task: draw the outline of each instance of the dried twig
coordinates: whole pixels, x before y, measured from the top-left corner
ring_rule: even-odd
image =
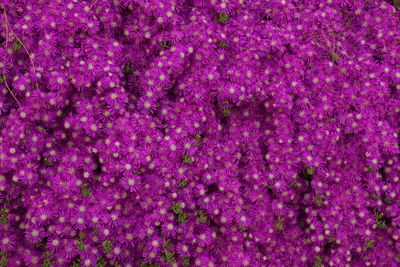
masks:
[[[7,78],[5,77],[4,76],[4,81],[7,89],[12,96],[18,104],[21,108],[21,103],[19,101],[13,93],[7,82]]]
[[[5,7],[4,8],[4,13],[6,25],[6,29],[9,28],[14,36],[24,49],[26,52],[30,60],[31,65],[35,75],[37,75],[36,69],[30,53],[25,45],[21,40],[16,34],[9,23],[7,13]],[[37,89],[38,87],[38,83],[35,83],[36,87]],[[8,37],[7,35],[6,37]],[[7,31],[8,33],[8,30]]]

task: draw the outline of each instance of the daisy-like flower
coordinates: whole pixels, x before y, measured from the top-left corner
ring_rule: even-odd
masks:
[[[35,184],[38,180],[37,174],[30,169],[20,169],[16,175],[16,178],[24,184],[27,185],[31,185]]]
[[[29,242],[36,243],[40,242],[41,240],[45,235],[45,233],[44,228],[40,227],[41,228],[33,228],[27,229],[25,233],[25,237]]]
[[[6,233],[2,235],[0,239],[0,250],[3,251],[8,251],[12,250],[15,246],[16,245],[16,241],[15,236]]]
[[[50,251],[55,252],[60,250],[63,249],[63,244],[65,240],[63,240],[55,237],[53,238],[49,238],[46,244],[46,246]]]
[[[272,210],[275,214],[279,216],[284,216],[282,215],[286,214],[287,208],[286,209],[285,204],[279,201],[275,200],[273,200],[271,204],[272,204],[271,209],[272,207]]]
[[[140,185],[140,177],[137,175],[129,173],[128,172],[125,176],[125,173],[123,177],[121,180],[121,184],[123,187],[124,188],[130,192],[135,192],[139,189]]]
[[[175,237],[177,233],[178,229],[178,227],[172,222],[166,221],[162,224],[161,228],[161,232],[167,236],[171,237]]]

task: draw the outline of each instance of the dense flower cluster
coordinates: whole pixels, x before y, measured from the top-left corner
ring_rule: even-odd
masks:
[[[400,83],[400,1],[362,0],[95,0],[1,0],[0,9],[0,266],[234,266],[400,266],[400,159],[399,155]]]

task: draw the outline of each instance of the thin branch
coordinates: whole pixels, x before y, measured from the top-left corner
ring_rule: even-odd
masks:
[[[98,0],[95,0],[91,5],[89,8],[89,10],[96,4]]]
[[[4,81],[7,89],[8,89],[9,92],[18,104],[21,108],[21,103],[19,101],[13,93],[7,82],[7,78],[5,77],[4,76]]]
[[[16,34],[9,23],[8,18],[5,7],[4,9],[4,12],[6,24],[6,28],[8,26],[11,31],[11,32],[21,45],[23,47],[27,54],[29,58],[35,75],[37,74],[35,66],[30,53],[25,45],[21,40]],[[38,85],[36,82],[35,84],[38,89]]]

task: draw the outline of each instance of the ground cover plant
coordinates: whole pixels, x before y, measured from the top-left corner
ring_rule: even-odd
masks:
[[[142,267],[171,266],[400,266],[400,161],[399,157],[400,73],[400,1],[358,0],[107,0],[82,1],[73,0],[1,0],[0,8],[0,266],[138,266]]]

